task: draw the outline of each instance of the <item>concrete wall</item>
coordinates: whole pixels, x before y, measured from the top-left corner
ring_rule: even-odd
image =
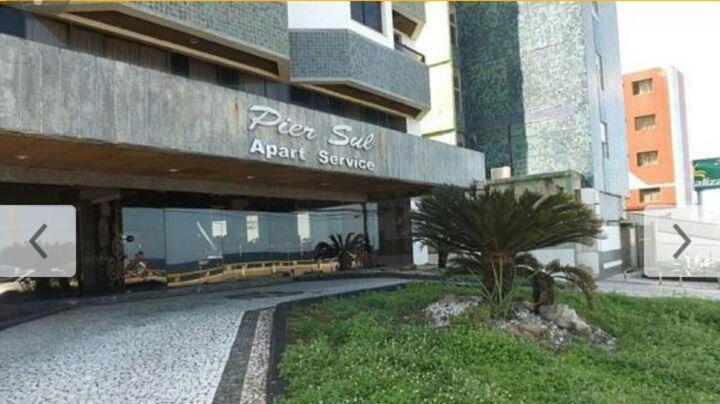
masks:
[[[305,29],[291,31],[291,77],[293,81],[316,83],[351,83],[357,86],[416,107],[426,111],[430,106],[428,78],[428,69],[424,64],[405,54],[377,43],[351,30],[337,29]]]
[[[484,161],[481,153],[441,144],[406,134],[237,91],[206,82],[184,78],[153,69],[72,50],[0,34],[0,49],[4,50],[0,64],[0,131],[41,135],[163,149],[248,160],[267,161],[262,155],[250,154],[250,142],[255,138],[282,146],[307,149],[308,161],[274,159],[268,162],[306,169],[340,172],[427,184],[450,183],[465,185],[476,179],[483,179]],[[312,126],[318,135],[315,139],[308,140],[281,135],[273,127],[260,127],[249,133],[249,107],[259,104],[271,107],[297,122]],[[341,124],[351,126],[353,136],[376,134],[375,146],[368,151],[327,144],[332,127]],[[370,160],[375,163],[375,171],[321,165],[315,157],[321,149],[340,156]]]

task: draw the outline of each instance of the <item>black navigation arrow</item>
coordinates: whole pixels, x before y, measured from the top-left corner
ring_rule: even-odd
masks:
[[[683,238],[684,242],[684,244],[678,249],[674,255],[673,255],[676,260],[691,243],[691,239],[687,236],[677,224],[676,223],[673,227],[679,235]]]
[[[43,232],[47,229],[47,225],[43,224],[37,231],[29,241],[29,242],[42,258],[45,259],[47,258],[47,255],[42,249],[36,242]]]

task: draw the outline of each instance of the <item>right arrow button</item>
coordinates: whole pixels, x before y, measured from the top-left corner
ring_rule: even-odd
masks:
[[[673,255],[676,260],[692,242],[691,240],[680,227],[676,224],[674,224],[673,227],[679,235],[683,238],[684,242],[684,244],[678,249],[674,255]]]

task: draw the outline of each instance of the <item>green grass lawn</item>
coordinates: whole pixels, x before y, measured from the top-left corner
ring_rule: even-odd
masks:
[[[437,331],[424,324],[421,311],[427,305],[448,293],[469,294],[473,289],[430,284],[414,284],[392,292],[370,292],[354,297],[327,301],[291,312],[288,321],[290,343],[281,364],[280,373],[289,385],[279,401],[285,403],[316,403],[365,402],[404,403],[427,402],[447,403],[510,402],[720,402],[720,303],[683,298],[646,299],[600,294],[596,311],[590,311],[581,296],[575,293],[560,293],[560,302],[570,304],[589,322],[599,326],[618,338],[619,348],[612,353],[593,347],[578,339],[562,352],[554,353],[527,340],[480,326],[468,316],[458,321],[447,331]]]

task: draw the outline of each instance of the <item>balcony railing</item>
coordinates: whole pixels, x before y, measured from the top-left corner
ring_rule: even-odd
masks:
[[[401,43],[396,41],[395,44],[395,49],[414,58],[418,61],[424,64],[425,62],[425,55]]]

